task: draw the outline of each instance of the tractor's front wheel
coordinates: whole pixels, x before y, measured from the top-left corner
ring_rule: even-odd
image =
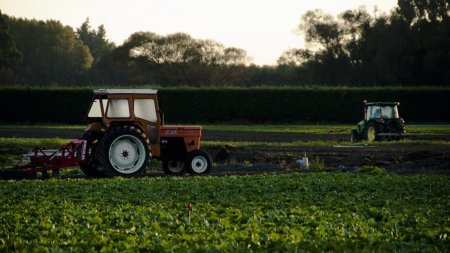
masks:
[[[188,157],[186,161],[186,165],[188,172],[192,173],[193,174],[204,174],[208,173],[212,166],[212,161],[211,157],[206,151],[200,150],[195,150],[188,154]]]
[[[365,132],[365,138],[366,140],[371,142],[374,141],[379,141],[380,139],[381,138],[377,135],[380,133],[380,126],[374,122],[370,122],[366,127]]]
[[[180,175],[184,173],[185,169],[185,162],[183,161],[177,161],[173,160],[169,161],[166,160],[162,161],[163,170],[165,174]]]
[[[150,157],[149,152],[149,148],[142,133],[136,128],[129,126],[124,126],[118,127],[112,129],[106,133],[100,142],[99,147],[98,155],[100,163],[103,165],[104,170],[103,172],[108,176],[138,177],[144,175]]]

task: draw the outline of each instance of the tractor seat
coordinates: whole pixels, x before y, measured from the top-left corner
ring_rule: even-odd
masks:
[[[372,117],[375,118],[380,118],[381,116],[381,109],[377,109],[373,112]]]

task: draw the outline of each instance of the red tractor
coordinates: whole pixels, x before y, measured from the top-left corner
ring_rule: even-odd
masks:
[[[15,175],[19,174],[32,175],[37,172],[44,172],[50,170],[56,170],[67,167],[79,166],[86,175],[95,177],[108,176],[138,177],[144,175],[150,159],[157,159],[162,161],[163,171],[167,174],[181,174],[187,172],[194,174],[203,174],[210,171],[212,164],[212,159],[208,153],[200,149],[201,126],[167,126],[163,124],[163,115],[159,107],[156,90],[144,89],[101,89],[94,91],[94,96],[86,118],[89,125],[86,131],[79,140],[74,140],[57,151],[42,150],[36,147],[33,151],[29,153],[30,163],[6,172],[7,175]]]

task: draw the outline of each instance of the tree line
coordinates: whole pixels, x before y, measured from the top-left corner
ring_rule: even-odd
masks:
[[[306,48],[285,50],[274,66],[260,66],[252,64],[247,52],[241,48],[227,47],[217,41],[196,39],[185,33],[177,33],[164,36],[150,32],[138,32],[131,34],[122,45],[116,45],[108,40],[106,31],[103,25],[93,29],[88,19],[75,29],[54,20],[41,21],[10,17],[0,12],[0,84],[5,85],[19,84],[32,86],[65,85],[129,85],[152,84],[163,86],[263,86],[298,85],[403,86],[448,86],[450,82],[450,9],[449,0],[398,0],[398,6],[388,14],[375,12],[371,14],[364,8],[346,11],[335,17],[320,10],[311,10],[301,16],[297,31],[304,35]]]

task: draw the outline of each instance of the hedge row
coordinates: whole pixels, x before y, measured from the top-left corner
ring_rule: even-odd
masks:
[[[169,123],[198,123],[239,121],[280,123],[295,122],[314,122],[355,123],[363,117],[361,100],[366,99],[370,101],[400,101],[400,115],[409,122],[450,122],[450,88],[334,88],[324,89],[302,88],[274,88],[240,89],[235,88],[213,89],[172,88],[160,90],[159,95],[162,101],[166,119]],[[82,124],[86,112],[93,94],[91,89],[39,89],[5,88],[0,90],[0,115],[2,123],[55,123]]]

